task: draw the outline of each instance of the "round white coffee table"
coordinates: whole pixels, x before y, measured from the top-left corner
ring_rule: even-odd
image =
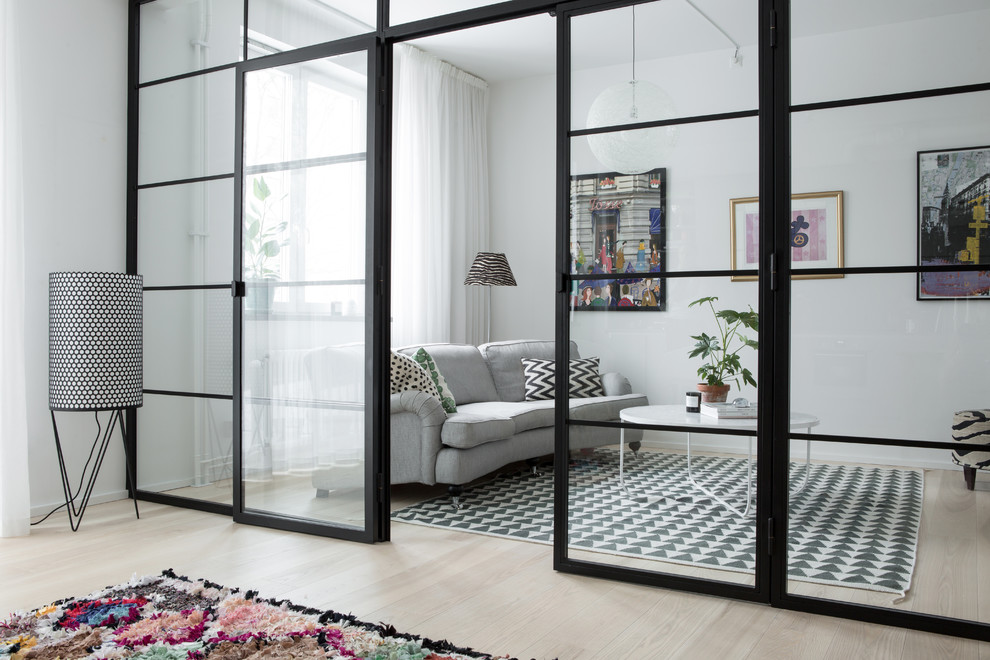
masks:
[[[649,425],[695,427],[709,429],[756,430],[758,420],[754,418],[734,419],[717,418],[699,413],[687,413],[683,404],[629,407],[620,411],[620,420],[624,422]],[[692,468],[691,435],[690,429],[685,429],[686,437],[688,477],[693,486],[734,513],[744,517],[749,515],[752,505],[753,435],[748,435],[747,490],[745,507],[741,509],[726,500],[706,486],[696,480]],[[821,422],[817,417],[806,413],[790,412],[790,427],[791,431],[804,429],[808,431]],[[624,474],[624,465],[625,429],[621,429],[620,438],[619,478],[620,486],[625,491]],[[810,469],[810,440],[806,448],[806,461],[803,481],[800,487],[792,492],[799,493],[806,486]]]

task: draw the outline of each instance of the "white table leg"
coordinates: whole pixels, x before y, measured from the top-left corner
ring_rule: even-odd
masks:
[[[619,468],[619,484],[621,489],[625,491],[624,476],[624,451],[625,443],[624,439],[625,433],[625,429],[624,427],[620,429],[620,445]]]
[[[811,440],[806,440],[806,457],[804,474],[801,485],[796,489],[791,491],[791,495],[797,495],[804,491],[808,483],[810,472],[810,446]],[[808,428],[807,431],[810,435],[812,429]]]
[[[723,506],[731,512],[741,517],[748,517],[752,508],[752,493],[753,437],[748,435],[747,483],[746,506],[741,510],[713,491],[696,480],[693,474],[691,455],[691,435],[689,431],[687,434],[687,453],[688,475],[689,480],[697,489]]]
[[[620,428],[620,435],[619,477],[619,485],[620,489],[629,499],[638,504],[645,505],[653,505],[665,501],[666,495],[657,495],[645,494],[635,495],[629,492],[624,480],[624,464],[625,442],[625,428]]]

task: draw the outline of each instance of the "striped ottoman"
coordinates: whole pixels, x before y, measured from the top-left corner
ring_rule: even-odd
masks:
[[[968,410],[955,413],[953,417],[952,434],[953,440],[963,443],[972,444],[990,444],[990,410]],[[990,451],[977,451],[960,449],[952,451],[952,458],[955,463],[963,467],[966,484],[969,491],[975,488],[976,469],[990,469]]]

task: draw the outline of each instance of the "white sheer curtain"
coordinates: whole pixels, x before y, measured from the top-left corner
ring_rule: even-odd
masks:
[[[28,442],[25,392],[24,329],[24,243],[21,178],[21,153],[15,53],[16,27],[12,0],[0,0],[0,28],[3,32],[3,41],[0,50],[0,201],[0,302],[0,429],[0,536],[16,536],[29,534],[30,512],[30,498],[28,476]]]
[[[487,133],[488,83],[412,46],[401,44],[395,47],[395,78],[393,128],[392,269],[391,344],[395,346],[433,342],[481,343],[484,339],[487,317],[483,287],[464,287],[463,281],[477,251],[489,249],[489,215]]]

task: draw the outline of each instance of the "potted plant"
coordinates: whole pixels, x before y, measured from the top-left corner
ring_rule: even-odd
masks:
[[[739,333],[745,328],[758,332],[759,328],[758,314],[750,307],[748,311],[740,312],[733,310],[717,310],[714,303],[718,301],[718,297],[704,297],[690,303],[689,307],[708,304],[713,313],[718,330],[717,336],[711,336],[704,332],[691,338],[697,342],[689,354],[690,358],[699,357],[706,361],[696,372],[705,381],[697,386],[704,402],[725,402],[730,386],[724,382],[732,379],[739,388],[739,378],[746,384],[757,386],[756,382],[751,371],[741,365],[739,354],[743,348],[748,347],[759,350],[758,342]]]
[[[260,310],[270,309],[275,289],[266,285],[272,281],[278,280],[280,276],[278,263],[274,261],[288,241],[284,234],[288,223],[279,219],[277,203],[282,200],[272,200],[270,190],[263,176],[253,177],[252,186],[253,198],[250,202],[245,218],[243,242],[244,250],[243,254],[245,279],[265,283],[265,288],[254,301],[253,308]]]

